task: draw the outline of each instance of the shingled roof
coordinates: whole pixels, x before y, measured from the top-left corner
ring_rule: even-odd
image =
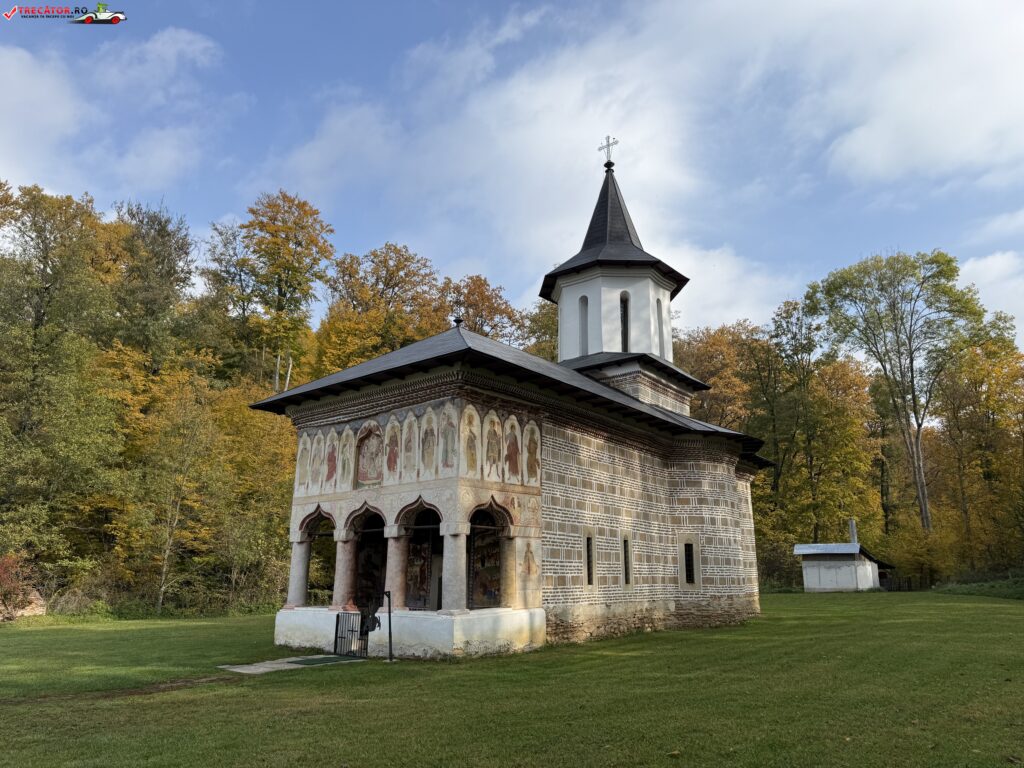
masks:
[[[565,366],[554,363],[459,327],[456,327],[382,356],[264,399],[249,407],[283,415],[289,406],[355,390],[367,385],[400,379],[411,374],[461,362],[476,365],[497,374],[509,375],[520,381],[529,381],[557,394],[571,397],[576,404],[601,408],[626,418],[636,425],[648,426],[669,432],[719,436],[739,443],[743,458],[760,466],[767,461],[755,455],[764,441],[728,429],[710,424],[643,402]]]
[[[613,169],[614,163],[607,161],[605,175],[599,195],[581,250],[573,257],[545,275],[540,292],[542,298],[553,301],[553,293],[557,279],[564,275],[580,272],[596,266],[648,266],[663,274],[674,286],[670,294],[673,299],[687,282],[688,278],[652,255],[644,251],[618,186]]]

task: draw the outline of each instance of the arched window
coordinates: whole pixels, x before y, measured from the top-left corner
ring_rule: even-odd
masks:
[[[659,355],[664,358],[666,357],[664,330],[664,319],[663,317],[662,302],[659,298],[656,303],[657,311],[657,321],[659,345]]]
[[[579,355],[584,356],[589,354],[588,338],[589,334],[588,301],[588,296],[581,296],[579,300]]]
[[[620,318],[621,340],[621,352],[629,352],[629,338],[630,334],[629,307],[630,302],[628,292],[624,291],[620,294]]]

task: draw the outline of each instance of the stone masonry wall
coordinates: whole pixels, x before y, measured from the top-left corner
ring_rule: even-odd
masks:
[[[689,415],[692,394],[666,381],[662,378],[646,370],[637,370],[626,373],[617,374],[601,378],[602,383],[606,384],[629,394],[642,402],[658,406],[683,415]]]
[[[758,613],[757,579],[753,553],[753,522],[749,504],[749,475],[737,472],[737,448],[697,437],[662,451],[550,419],[543,422],[542,519],[544,599],[550,641],[578,641],[597,636],[681,626],[707,626],[738,622]],[[694,543],[697,563],[695,584],[685,584],[680,563],[685,540]],[[594,585],[586,584],[585,543],[587,536],[593,539]],[[623,539],[629,539],[632,563],[630,583],[625,583]]]

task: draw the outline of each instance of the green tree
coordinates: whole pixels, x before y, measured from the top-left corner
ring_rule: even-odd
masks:
[[[316,296],[316,286],[326,277],[325,264],[333,257],[334,248],[327,238],[335,230],[320,217],[320,211],[308,202],[280,189],[276,194],[262,194],[248,210],[249,219],[240,225],[245,246],[253,254],[255,289],[266,323],[266,334],[275,359],[273,388],[275,392],[281,390],[282,361],[290,368],[296,340],[308,321],[310,307]],[[290,378],[286,373],[285,387]]]
[[[955,259],[940,251],[912,255],[897,253],[887,257],[875,256],[829,274],[820,285],[811,285],[808,298],[820,303],[837,341],[866,353],[879,367],[912,470],[921,527],[927,532],[932,529],[922,435],[932,407],[936,384],[942,373],[982,331],[984,313],[973,287],[961,288],[957,285],[959,270]]]

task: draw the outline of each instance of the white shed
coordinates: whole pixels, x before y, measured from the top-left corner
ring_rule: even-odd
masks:
[[[879,569],[890,571],[893,567],[873,557],[858,541],[855,519],[850,519],[850,541],[842,543],[799,544],[794,546],[794,555],[801,556],[804,587],[805,592],[860,591],[880,588]]]
[[[878,567],[880,562],[869,553],[858,543],[828,543],[826,544],[799,544],[794,547],[794,554],[801,557],[804,587],[805,592],[858,591],[880,588]]]

